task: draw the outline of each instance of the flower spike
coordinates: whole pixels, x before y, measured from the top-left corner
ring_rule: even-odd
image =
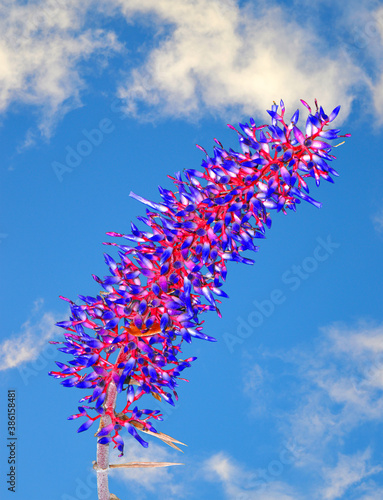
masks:
[[[87,404],[69,419],[88,418],[76,432],[87,430],[98,418],[101,423],[109,419],[96,433],[100,445],[112,442],[122,454],[125,443],[119,434],[124,427],[145,448],[148,444],[138,432],[157,437],[172,447],[182,443],[156,430],[151,422],[162,420],[159,410],[139,409],[136,402],[144,395],[152,395],[155,400],[173,404],[178,398],[176,390],[181,372],[197,358],[181,359],[183,341],[190,343],[193,338],[216,341],[202,331],[201,313],[218,310],[222,299],[229,297],[222,289],[227,274],[226,261],[254,264],[253,260],[242,256],[247,249],[257,253],[256,239],[265,237],[266,229],[271,227],[272,210],[286,214],[288,210],[295,211],[298,204],[305,200],[319,208],[321,204],[308,195],[309,189],[305,179],[312,177],[319,186],[321,178],[332,183],[337,173],[329,164],[335,157],[329,154],[333,146],[328,142],[350,134],[339,136],[339,129],[327,128],[339,113],[339,105],[327,116],[315,101],[315,115],[306,101],[301,101],[310,113],[305,127],[298,128],[299,110],[293,114],[290,121],[285,121],[285,105],[281,100],[279,112],[276,102],[268,112],[271,117],[271,125],[256,126],[255,121],[239,125],[241,132],[229,125],[238,134],[241,152],[227,151],[217,139],[212,157],[200,145],[196,146],[207,156],[202,162],[202,170],[188,169],[171,177],[175,185],[174,193],[159,186],[161,202],[153,202],[135,194],[129,195],[146,205],[146,215],[138,219],[149,228],[145,232],[132,223],[130,235],[109,231],[108,236],[124,239],[119,243],[106,243],[119,248],[120,262],[104,253],[105,261],[111,274],[102,278],[92,275],[104,289],[96,297],[80,296],[81,306],[61,296],[71,305],[70,319],[56,324],[66,331],[59,350],[73,358],[67,364],[56,362],[60,371],[50,371],[50,375],[61,380],[61,385],[92,391],[79,402]],[[117,414],[108,396],[111,387],[116,393],[124,393],[125,407]],[[95,417],[88,416],[91,411],[96,413]]]

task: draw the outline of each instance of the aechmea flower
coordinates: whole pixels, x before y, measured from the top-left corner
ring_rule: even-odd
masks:
[[[337,173],[329,164],[335,157],[330,154],[332,146],[326,141],[340,138],[339,129],[327,128],[339,113],[339,106],[328,116],[316,105],[315,114],[303,100],[309,112],[304,132],[297,127],[299,112],[295,112],[290,121],[285,121],[285,107],[281,100],[279,112],[276,103],[268,112],[271,116],[271,125],[256,126],[252,118],[249,124],[239,124],[241,131],[229,126],[238,133],[241,152],[226,151],[218,140],[212,158],[199,146],[206,156],[202,163],[203,170],[184,170],[184,179],[179,171],[171,178],[176,186],[174,192],[160,187],[161,202],[152,202],[131,192],[132,197],[146,205],[146,215],[137,218],[149,228],[145,232],[132,223],[130,234],[110,232],[108,236],[122,238],[120,243],[104,243],[118,248],[119,262],[106,253],[104,258],[111,273],[103,279],[93,276],[104,290],[97,297],[79,296],[82,304],[78,305],[70,300],[71,318],[57,324],[66,330],[65,341],[59,350],[74,357],[67,364],[56,362],[61,371],[49,372],[65,386],[88,389],[92,392],[80,400],[79,413],[68,418],[87,417],[77,432],[85,431],[106,412],[112,422],[97,433],[100,445],[112,442],[122,454],[124,444],[119,432],[123,427],[144,446],[148,445],[137,431],[162,436],[152,425],[151,420],[162,420],[158,410],[138,409],[136,403],[145,393],[173,405],[181,372],[196,358],[180,359],[182,341],[191,342],[192,338],[216,341],[202,331],[201,312],[218,311],[221,299],[228,297],[221,287],[226,277],[226,262],[233,261],[249,264],[255,263],[241,254],[247,250],[258,251],[255,241],[265,237],[265,227],[271,227],[271,212],[294,210],[302,199],[320,208],[321,204],[310,197],[306,179],[312,176],[319,187],[321,178],[332,183]],[[118,393],[125,392],[125,406],[120,413],[104,404],[110,384],[115,384]]]

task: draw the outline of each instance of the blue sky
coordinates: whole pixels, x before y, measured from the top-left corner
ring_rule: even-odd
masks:
[[[47,343],[63,334],[54,324],[69,314],[59,295],[75,299],[78,294],[93,295],[99,291],[90,274],[107,275],[102,254],[107,231],[125,232],[144,207],[128,196],[130,191],[158,201],[157,185],[172,188],[167,175],[186,168],[198,168],[203,158],[196,142],[211,152],[215,136],[228,148],[237,148],[237,136],[225,126],[254,117],[258,125],[268,121],[266,109],[281,98],[292,115],[302,98],[312,104],[315,97],[329,113],[338,103],[343,107],[336,123],[353,137],[334,151],[339,179],[311,190],[323,204],[321,211],[306,203],[294,214],[275,214],[267,239],[261,242],[254,266],[229,265],[226,291],[230,297],[222,306],[223,319],[206,314],[205,332],[219,339],[215,344],[196,340],[183,351],[198,358],[185,375],[191,382],[180,385],[177,407],[158,405],[165,415],[159,429],[189,445],[183,455],[152,440],[147,451],[127,437],[125,459],[184,462],[184,466],[165,469],[119,471],[111,475],[110,488],[121,500],[131,499],[326,500],[376,500],[383,497],[383,322],[382,318],[383,180],[381,155],[383,100],[383,3],[375,1],[274,2],[221,0],[160,0],[58,1],[17,2],[5,0],[0,4],[0,139],[2,150],[0,196],[1,311],[0,356],[1,384],[1,498],[65,500],[95,499],[97,495],[91,466],[97,443],[91,431],[77,435],[78,423],[65,420],[76,410],[81,391],[65,388],[47,374],[64,356]],[[17,389],[17,493],[7,492],[6,405],[8,389]]]

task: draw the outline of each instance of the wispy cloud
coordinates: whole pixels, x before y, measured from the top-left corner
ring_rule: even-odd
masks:
[[[333,463],[335,450],[342,451],[352,433],[368,424],[380,425],[383,414],[383,326],[374,327],[362,325],[354,329],[341,325],[335,325],[326,329],[324,337],[314,351],[292,352],[288,362],[296,365],[295,379],[299,384],[297,391],[298,405],[283,413],[280,422],[282,433],[297,443],[302,452],[296,464],[304,470],[322,470],[325,477],[329,472],[325,465]],[[373,442],[368,441],[361,444],[363,448],[374,446]]]
[[[85,60],[94,54],[103,51],[105,56],[120,48],[114,33],[95,28],[85,28],[85,23],[89,7],[94,3],[90,0],[79,2],[72,0],[65,1],[46,0],[38,2],[17,3],[12,0],[6,0],[0,4],[0,111],[4,111],[21,103],[32,105],[40,113],[40,131],[48,136],[57,119],[69,110],[80,105],[80,91],[86,86],[82,74],[82,66]],[[99,57],[98,63],[102,64],[106,57]],[[32,139],[30,133],[26,142]]]
[[[150,53],[143,65],[133,70],[127,83],[120,88],[120,96],[126,100],[126,110],[135,113],[139,101],[153,106],[163,114],[175,116],[197,116],[206,111],[227,115],[234,109],[240,113],[262,112],[274,100],[284,99],[293,106],[300,97],[311,99],[315,96],[328,110],[341,102],[347,114],[355,93],[355,86],[362,82],[366,83],[366,75],[351,61],[346,52],[340,53],[329,46],[325,38],[316,33],[314,26],[305,22],[285,7],[262,2],[250,3],[241,6],[233,0],[205,0],[173,2],[169,0],[150,0],[143,2],[136,0],[119,0],[124,16],[130,19],[134,14],[151,15],[156,23],[170,27],[168,33]]]
[[[30,317],[26,322],[22,324],[19,332],[11,335],[0,343],[0,371],[18,367],[24,363],[36,360],[41,352],[46,348],[48,340],[53,340],[58,333],[58,328],[53,325],[60,319],[55,313],[49,312],[42,312],[43,300],[39,298],[34,304]]]
[[[350,487],[357,485],[362,481],[366,480],[370,476],[382,471],[382,467],[378,466],[372,466],[368,463],[370,458],[370,453],[367,449],[365,452],[356,454],[351,456],[340,455],[338,462],[334,468],[326,467],[323,470],[325,481],[325,485],[320,493],[322,500],[335,500],[343,497],[343,496]]]
[[[376,66],[377,77],[375,79],[372,83],[372,88],[373,102],[377,117],[377,121],[381,126],[383,123],[383,6],[381,6],[374,10],[370,18],[365,21],[363,31],[364,37],[364,41],[367,46],[372,52],[374,62]]]
[[[379,488],[371,477],[383,471],[382,467],[376,465],[375,441],[372,433],[356,446],[348,446],[353,435],[369,426],[381,426],[383,414],[383,326],[361,323],[352,328],[342,324],[335,324],[322,330],[322,334],[312,345],[285,351],[263,353],[263,364],[267,366],[268,359],[273,360],[273,379],[257,377],[257,386],[263,379],[262,393],[268,393],[267,408],[269,418],[273,414],[274,424],[281,434],[281,439],[295,446],[299,450],[293,465],[303,478],[311,476],[310,498],[333,500],[340,498],[345,494],[359,494],[355,498],[363,498],[362,493],[368,498],[369,491],[375,491]],[[250,376],[259,372],[257,359],[254,370],[249,369]],[[289,393],[294,394],[294,404],[290,400]],[[278,399],[278,408],[275,412],[273,405]],[[276,358],[280,360],[280,366],[276,368]],[[285,389],[282,395],[279,390],[282,385]],[[254,399],[250,398],[253,405]]]
[[[379,233],[382,233],[383,231],[383,209],[382,209],[376,213],[372,216],[372,220],[374,225],[375,230]],[[382,107],[383,105],[383,100],[382,102]],[[383,89],[383,84],[382,87]],[[383,94],[382,97],[383,99]]]
[[[204,465],[205,475],[208,480],[217,482],[221,484],[226,498],[233,500],[298,500],[300,497],[291,486],[278,480],[274,480],[270,482],[265,481],[259,473],[255,470],[251,470],[242,464],[238,463],[230,456],[222,451],[213,455],[205,461]]]
[[[323,343],[318,348],[318,365],[307,371],[311,379],[329,398],[333,403],[344,405],[344,411],[342,417],[342,422],[348,422],[352,424],[363,419],[380,419],[383,415],[383,326],[372,326],[364,323],[354,329],[341,324],[336,324],[324,330],[326,337]],[[345,416],[351,412],[352,418]]]
[[[383,498],[383,489],[373,484],[362,488],[361,493],[360,491],[361,495],[358,499],[359,500],[374,500],[378,499]]]
[[[18,3],[7,0],[0,7],[0,112],[15,109],[20,102],[32,105],[41,115],[40,130],[48,136],[55,122],[69,110],[81,105],[81,93],[88,85],[83,62],[97,54],[97,69],[104,67],[112,55],[122,50],[125,41],[111,28],[110,19],[123,16],[128,24],[150,23],[154,28],[150,48],[145,49],[142,63],[138,65],[128,54],[123,69],[125,77],[118,73],[119,95],[124,102],[126,112],[140,117],[141,105],[145,106],[145,119],[168,116],[195,119],[207,113],[233,119],[245,114],[263,113],[273,100],[283,99],[293,108],[301,97],[312,101],[315,96],[328,111],[341,102],[343,107],[342,120],[346,117],[353,101],[363,95],[369,110],[381,113],[383,106],[383,73],[382,54],[383,8],[374,2],[361,6],[353,0],[346,5],[341,2],[322,2],[320,8],[295,0],[293,8],[277,2],[239,2],[235,0],[145,0],[78,1],[46,0]],[[21,148],[30,146],[35,134],[31,131]],[[336,21],[327,22],[332,11],[337,12]]]

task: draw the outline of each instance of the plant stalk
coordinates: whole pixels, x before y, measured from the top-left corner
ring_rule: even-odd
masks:
[[[98,500],[110,500],[111,496],[109,492],[108,482],[109,460],[109,443],[105,444],[101,444],[97,443],[97,480]],[[100,422],[100,428],[104,427],[110,424],[112,421],[110,417],[107,413],[108,409],[112,408],[114,412],[116,402],[117,390],[116,385],[112,379],[109,385],[107,391],[106,399],[104,404],[105,412],[101,417]]]

